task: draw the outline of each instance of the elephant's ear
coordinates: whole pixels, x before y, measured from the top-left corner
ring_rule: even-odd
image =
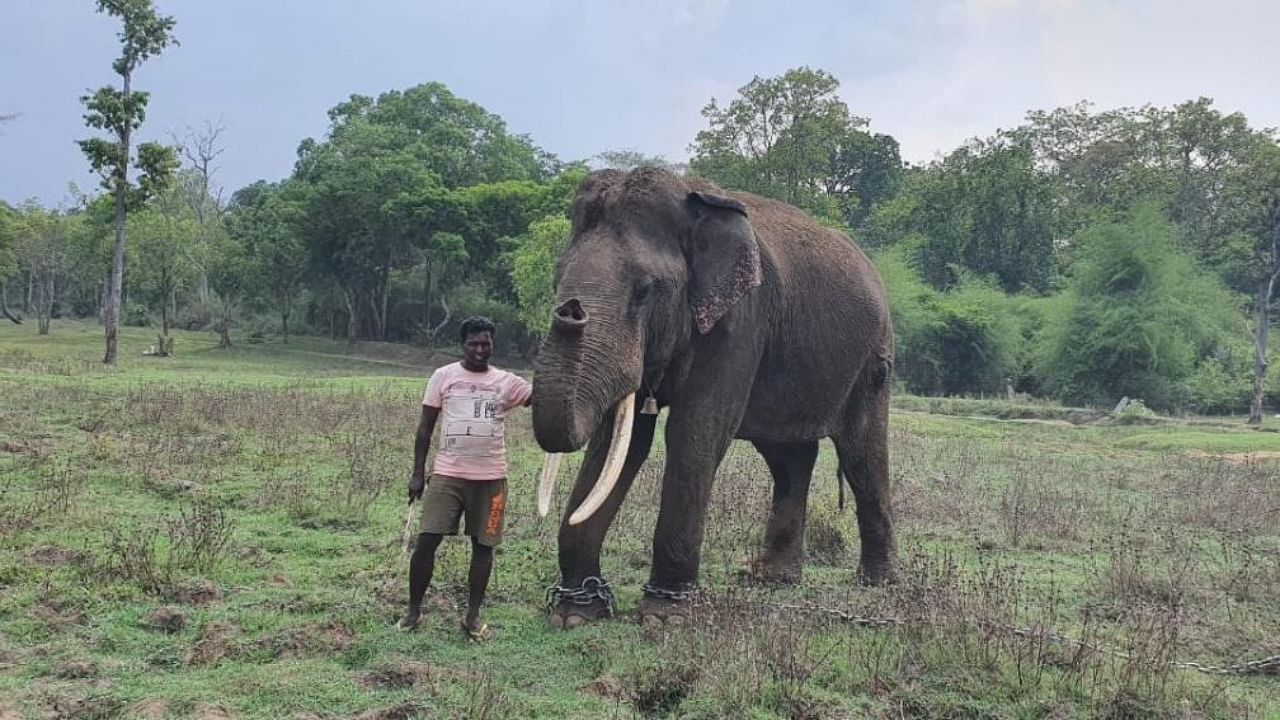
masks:
[[[759,248],[755,233],[748,219],[746,207],[737,200],[701,192],[692,192],[687,196],[695,218],[686,249],[690,270],[689,300],[699,333],[707,334],[724,315],[750,291],[762,283],[762,275]]]

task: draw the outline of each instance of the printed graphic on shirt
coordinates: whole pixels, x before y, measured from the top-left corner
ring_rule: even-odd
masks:
[[[504,426],[499,412],[501,395],[500,388],[494,385],[461,382],[455,384],[445,396],[443,412],[445,421],[442,452],[461,457],[486,457],[502,453],[503,449]]]

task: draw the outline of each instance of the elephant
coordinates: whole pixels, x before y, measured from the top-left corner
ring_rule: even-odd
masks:
[[[536,442],[549,455],[539,486],[539,509],[549,506],[559,454],[587,448],[558,533],[560,581],[549,591],[552,624],[572,627],[613,615],[612,589],[599,570],[602,542],[651,447],[659,412],[667,410],[666,449],[649,579],[639,609],[641,619],[664,621],[687,613],[697,587],[706,513],[716,470],[734,438],[752,442],[773,476],[773,493],[762,553],[749,569],[756,577],[788,583],[801,580],[808,492],[821,438],[833,439],[840,468],[854,495],[860,540],[859,579],[872,584],[892,580],[897,565],[888,468],[888,419],[894,343],[885,288],[872,262],[847,235],[821,225],[792,205],[644,166],[630,171],[598,170],[583,178],[571,208],[571,237],[556,262],[554,311],[534,365],[532,421]]]

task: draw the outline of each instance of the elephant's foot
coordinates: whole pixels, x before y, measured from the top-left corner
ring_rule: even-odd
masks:
[[[794,557],[786,557],[768,553],[752,561],[746,572],[747,578],[753,582],[767,584],[793,585],[801,582],[803,573],[803,563],[801,559]]]
[[[685,623],[693,609],[696,596],[696,587],[690,584],[676,590],[658,588],[650,583],[645,586],[638,613],[641,624],[648,625],[681,624]]]
[[[557,584],[548,590],[548,605],[551,613],[550,622],[553,627],[560,629],[570,629],[608,618],[613,617],[613,596],[609,583],[601,578],[595,576],[587,578],[579,587],[567,587]]]
[[[876,586],[895,583],[898,579],[896,566],[893,562],[888,560],[870,561],[864,558],[858,566],[857,577],[860,582],[866,585]]]

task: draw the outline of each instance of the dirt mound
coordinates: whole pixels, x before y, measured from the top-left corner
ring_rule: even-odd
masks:
[[[192,716],[196,720],[235,720],[235,716],[231,712],[220,705],[199,704],[195,708],[194,712]]]
[[[62,679],[76,679],[91,678],[97,675],[98,669],[92,662],[79,660],[73,660],[59,664],[54,671],[55,676]]]
[[[579,692],[584,695],[599,697],[604,699],[621,702],[629,699],[626,687],[620,679],[611,675],[604,675],[579,688]]]
[[[32,614],[41,620],[52,630],[58,630],[69,625],[79,625],[85,623],[86,617],[83,611],[71,608],[63,603],[56,601],[49,601],[35,605],[32,609]]]
[[[429,692],[434,690],[434,681],[438,675],[431,666],[425,663],[409,661],[383,667],[368,672],[360,679],[360,684],[367,689],[394,690],[399,690],[411,688],[429,688]]]
[[[52,546],[43,546],[30,551],[25,555],[28,560],[43,567],[53,567],[76,563],[82,558],[81,554],[74,551]]]
[[[186,616],[182,611],[172,608],[162,607],[154,610],[146,615],[142,620],[143,627],[171,634],[178,633],[186,627]]]
[[[356,634],[352,629],[339,621],[331,620],[287,629],[260,641],[259,646],[277,658],[308,657],[336,654],[347,650],[355,642]]]
[[[140,720],[163,720],[169,716],[169,706],[167,701],[160,699],[151,699],[135,702],[126,709],[125,716],[131,718],[136,718]]]
[[[177,589],[176,596],[177,601],[184,605],[199,607],[207,605],[219,600],[223,597],[220,589],[210,581],[203,580],[185,584]]]
[[[239,628],[233,624],[222,622],[209,622],[204,625],[201,631],[201,636],[188,654],[185,661],[188,666],[211,666],[232,655],[233,651],[233,641],[239,634]]]

